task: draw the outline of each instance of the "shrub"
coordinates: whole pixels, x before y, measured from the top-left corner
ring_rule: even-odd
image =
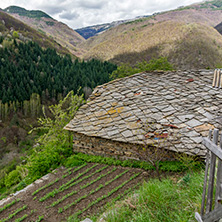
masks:
[[[17,31],[13,31],[13,34],[12,35],[14,39],[19,38],[18,32]]]
[[[136,73],[150,71],[158,70],[162,70],[166,71],[169,70],[173,70],[173,68],[172,64],[169,63],[166,57],[158,57],[160,58],[148,60],[150,61],[149,62],[145,61],[138,63],[137,63],[135,67],[131,67],[130,64],[124,64],[118,67],[117,70],[113,71],[113,72],[110,76],[111,79],[123,78],[124,77],[132,75]]]
[[[70,167],[79,166],[85,163],[84,162],[83,160],[76,159],[75,156],[71,156],[68,158],[67,159],[64,165],[67,167]]]
[[[21,181],[21,175],[18,169],[11,171],[5,178],[5,185],[7,188],[11,187],[11,186],[16,184]]]
[[[66,158],[72,155],[73,151],[72,150],[70,133],[62,128],[72,119],[79,107],[83,102],[83,97],[75,95],[73,91],[70,91],[64,99],[59,102],[59,104],[53,105],[49,107],[51,113],[53,118],[46,116],[45,110],[43,107],[43,112],[44,116],[38,119],[39,127],[32,129],[35,130],[39,130],[47,132],[38,138],[37,142],[41,144],[41,146],[37,147],[31,157],[28,161],[27,166],[28,171],[29,169],[29,176],[34,180],[48,173],[52,170],[63,164]]]
[[[60,146],[56,146],[52,144],[50,144],[46,147],[45,145],[42,152],[38,152],[37,156],[35,152],[31,157],[29,164],[27,166],[29,173],[29,177],[30,175],[33,179],[37,179],[44,175],[48,173],[52,170],[56,168],[62,163],[64,163],[65,158],[68,156],[70,149],[66,147],[66,150],[64,147]]]

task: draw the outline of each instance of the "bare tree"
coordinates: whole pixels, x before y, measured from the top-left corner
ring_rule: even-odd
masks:
[[[134,151],[135,153],[139,158],[141,160],[148,162],[154,167],[157,174],[159,180],[161,181],[161,177],[159,168],[160,164],[160,162],[164,160],[168,160],[174,158],[174,154],[171,150],[170,152],[169,146],[171,145],[172,140],[177,140],[177,134],[175,133],[174,132],[172,128],[177,128],[176,126],[170,125],[163,125],[155,123],[151,123],[147,122],[148,123],[142,124],[141,130],[143,139],[142,138],[143,143],[141,146],[137,146]]]

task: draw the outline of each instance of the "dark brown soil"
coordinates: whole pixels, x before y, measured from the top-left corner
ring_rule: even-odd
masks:
[[[50,179],[40,184],[36,184],[26,192],[21,195],[18,195],[15,199],[19,197],[20,201],[0,213],[0,221],[7,218],[17,210],[25,205],[28,207],[17,214],[7,221],[14,221],[19,218],[20,218],[26,214],[28,215],[23,221],[29,222],[38,220],[40,216],[44,216],[43,221],[53,222],[60,221],[66,221],[68,217],[87,207],[91,202],[104,195],[108,194],[111,190],[120,185],[124,182],[128,181],[124,186],[119,189],[110,196],[102,200],[79,215],[79,218],[83,219],[97,213],[102,210],[102,208],[114,198],[121,194],[126,190],[144,181],[153,176],[153,172],[147,172],[141,169],[126,168],[113,166],[109,166],[96,174],[95,171],[105,166],[106,165],[98,165],[84,174],[83,174],[86,170],[96,164],[93,163],[88,163],[87,165],[75,172],[69,175],[67,173],[67,168],[59,169]],[[60,187],[65,184],[71,179],[81,174],[82,174],[79,178],[74,180],[73,182],[80,180],[84,177],[89,176],[89,177],[62,191],[57,193],[54,197],[50,197],[44,201],[41,202],[38,200],[50,192]],[[73,191],[77,191],[77,192],[53,207],[48,207],[55,201],[63,197]],[[56,179],[59,178],[59,181],[48,187],[40,191],[35,195],[31,195],[34,191]],[[84,188],[80,187],[99,177],[102,173],[107,175]],[[85,195],[87,196],[74,205],[65,210],[64,207]],[[126,170],[129,170],[125,174],[106,185],[106,183],[122,173]],[[100,189],[92,194],[89,192],[95,191],[100,185],[104,185]],[[136,178],[130,180],[131,176],[140,173]],[[114,168],[117,169],[108,174],[106,174]],[[64,208],[61,213],[58,212],[60,208]],[[73,167],[71,171],[73,172],[73,170],[78,167]],[[65,178],[62,177],[66,174]],[[92,173],[95,173],[91,176]]]

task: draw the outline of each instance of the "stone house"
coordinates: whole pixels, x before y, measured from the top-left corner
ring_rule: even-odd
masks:
[[[124,159],[137,158],[132,151],[135,147],[144,146],[144,143],[153,146],[161,144],[163,148],[171,150],[173,152],[183,152],[204,157],[206,153],[205,147],[201,144],[203,136],[207,136],[209,129],[216,127],[221,129],[222,105],[221,101],[222,95],[220,87],[212,87],[213,78],[220,72],[209,70],[150,72],[139,73],[122,79],[118,79],[100,86],[96,87],[86,104],[82,105],[75,116],[65,128],[66,129],[72,131],[74,135],[73,146],[74,151],[97,155],[108,156],[114,156]],[[214,85],[221,80],[215,79]],[[167,141],[167,143],[161,143],[161,141]]]

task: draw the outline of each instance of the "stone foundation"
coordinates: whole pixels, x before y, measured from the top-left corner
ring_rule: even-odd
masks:
[[[73,151],[75,152],[79,152],[87,154],[100,156],[109,157],[115,157],[116,159],[127,160],[131,159],[138,160],[139,160],[138,156],[136,155],[135,150],[142,149],[143,145],[128,143],[123,142],[119,142],[103,138],[97,137],[90,137],[82,134],[74,133],[73,142]],[[175,155],[175,152],[171,151],[169,151],[165,160],[173,160]]]

